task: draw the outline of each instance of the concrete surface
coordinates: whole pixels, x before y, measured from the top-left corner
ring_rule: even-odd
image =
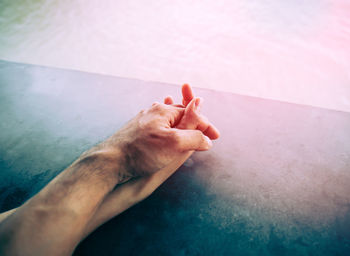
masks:
[[[350,114],[346,113],[201,89],[195,89],[196,93],[205,99],[204,113],[218,126],[222,135],[210,152],[197,153],[149,198],[114,219],[100,228],[79,245],[74,255],[294,255],[350,255]],[[179,86],[148,82],[0,61],[0,209],[3,211],[19,205],[39,190],[85,150],[110,135],[141,109],[169,94],[179,96]]]

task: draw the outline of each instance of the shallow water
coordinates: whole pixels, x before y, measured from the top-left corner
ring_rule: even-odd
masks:
[[[187,81],[195,86],[334,109],[346,111],[350,111],[350,1],[342,0],[296,0],[276,1],[270,0],[238,1],[169,1],[140,1],[50,0],[0,0],[0,59],[80,70],[140,79],[180,84]]]

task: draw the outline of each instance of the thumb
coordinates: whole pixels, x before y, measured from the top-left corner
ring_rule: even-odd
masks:
[[[189,151],[193,150],[198,151],[204,151],[209,150],[212,146],[212,141],[200,131],[198,130],[186,130],[178,129],[174,128],[177,140],[176,139],[177,147],[180,151]]]
[[[191,129],[195,130],[196,129],[198,125],[198,121],[197,119],[199,112],[197,114],[197,110],[199,106],[200,107],[202,100],[201,98],[193,98],[188,104],[185,109],[184,114],[182,118],[179,123],[176,127],[180,129]]]

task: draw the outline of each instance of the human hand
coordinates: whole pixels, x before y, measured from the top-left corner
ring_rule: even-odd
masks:
[[[118,186],[110,193],[106,197],[85,229],[84,236],[86,236],[105,222],[147,197],[152,193],[186,161],[194,151],[188,151],[177,157],[170,163],[155,173],[145,176],[131,179],[129,181]],[[171,96],[166,97],[164,100],[164,104],[171,105],[178,107],[185,108],[184,116],[182,118],[176,128],[189,129],[193,129],[197,127],[201,128],[206,132],[210,139],[217,139],[219,136],[219,132],[204,116],[200,114],[200,108],[203,102],[203,100],[199,98],[194,98],[191,87],[187,85],[183,85],[182,89],[183,101],[183,105],[177,104],[176,106]]]
[[[121,154],[123,177],[129,178],[153,174],[169,164],[175,159],[184,153],[194,150],[200,151],[209,149],[212,145],[211,139],[216,139],[218,136],[218,132],[204,117],[199,114],[199,110],[201,99],[191,99],[192,104],[187,103],[187,107],[169,104],[169,99],[167,99],[166,104],[154,103],[151,108],[142,111],[133,119],[119,131],[104,142],[98,146],[98,150],[113,154],[116,150]]]
[[[196,129],[202,131],[204,135],[208,137],[212,140],[219,139],[220,134],[217,128],[212,124],[208,120],[208,118],[201,114],[200,111],[204,100],[201,98],[196,98],[196,108],[192,107],[186,108],[191,102],[194,98],[194,94],[191,87],[187,84],[182,85],[182,94],[183,98],[182,101],[182,105],[175,104],[171,96],[167,96],[164,100],[164,104],[176,106],[181,107],[185,107],[185,113],[181,121],[177,126],[177,128],[182,129]]]
[[[192,97],[187,103],[186,89],[183,89],[184,105],[175,105],[166,98],[165,104],[154,104],[148,111],[143,111],[118,132],[102,143],[82,155],[79,159],[47,185],[41,192],[22,206],[4,215],[6,223],[1,231],[3,235],[14,234],[6,238],[14,241],[6,249],[17,251],[17,247],[12,245],[21,244],[22,251],[33,252],[32,255],[38,255],[38,249],[42,254],[49,255],[43,252],[67,253],[72,250],[81,239],[101,224],[149,195],[164,181],[192,154],[193,150],[207,150],[211,145],[208,139],[216,139],[219,135],[217,131],[199,112],[201,100]],[[125,178],[137,177],[126,183],[122,184],[106,194],[109,187],[113,185],[113,176],[105,174],[117,169],[124,172],[121,176]],[[137,161],[128,161],[127,156],[132,156],[132,151],[128,151],[129,144],[134,144]],[[44,236],[33,236],[32,229],[40,226]],[[148,159],[154,154],[158,156],[154,161]],[[164,139],[169,143],[159,143]],[[136,167],[144,167],[138,172]],[[27,240],[28,234],[31,234],[31,239]],[[126,168],[129,163],[132,169]],[[56,222],[50,221],[53,216]],[[162,146],[167,150],[162,152]],[[142,165],[142,159],[147,161]],[[150,149],[146,146],[150,142]],[[35,241],[37,246],[32,246]],[[105,182],[111,184],[106,186]],[[203,131],[195,130],[197,128]]]

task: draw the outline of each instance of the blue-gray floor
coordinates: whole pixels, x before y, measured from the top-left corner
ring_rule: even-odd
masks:
[[[350,114],[346,113],[206,90],[196,89],[196,93],[205,99],[204,112],[221,131],[221,137],[210,152],[197,153],[150,197],[103,226],[83,241],[77,249],[74,255],[294,255],[350,255]],[[110,135],[141,109],[169,94],[179,95],[179,86],[170,85],[13,63],[0,61],[0,209],[3,211],[19,205],[36,192],[84,151]]]

